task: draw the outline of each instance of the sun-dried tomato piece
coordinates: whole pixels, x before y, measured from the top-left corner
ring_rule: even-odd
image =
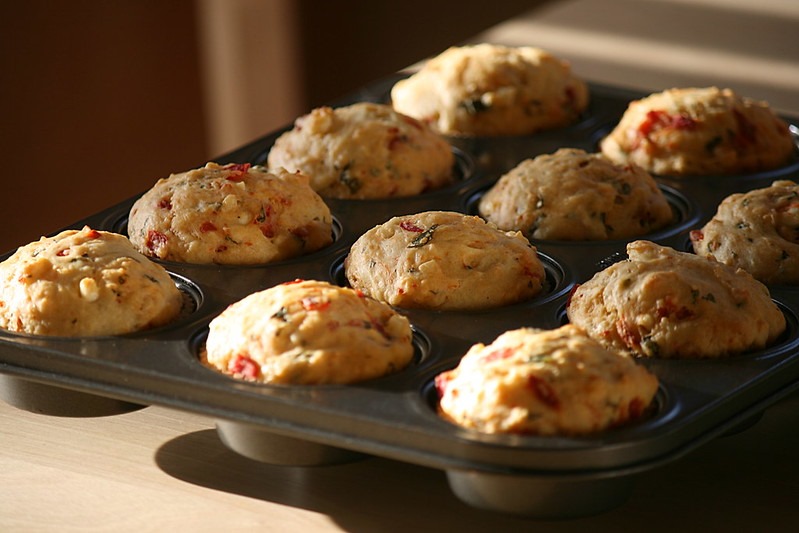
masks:
[[[240,354],[230,361],[228,367],[228,371],[236,375],[239,375],[251,379],[256,379],[260,374],[260,365],[248,356]]]
[[[307,297],[302,299],[301,303],[303,307],[306,311],[321,311],[327,309],[332,303],[328,300],[322,300],[317,297]]]
[[[675,304],[672,298],[667,297],[662,304],[656,308],[656,315],[658,319],[668,318],[670,319],[683,320],[694,317],[696,312],[684,306],[679,306]]]
[[[690,116],[679,114],[670,114],[660,110],[652,110],[647,112],[645,120],[641,123],[638,129],[642,136],[647,137],[653,132],[660,129],[670,128],[681,130],[694,130],[697,126],[697,122]]]
[[[417,233],[421,233],[425,230],[412,222],[407,220],[402,220],[399,225],[402,229],[406,231]]]
[[[437,375],[434,380],[434,384],[439,398],[443,397],[450,382],[449,374],[445,373]]]
[[[691,230],[689,234],[690,240],[694,242],[698,242],[703,240],[704,238],[704,234],[702,230]]]
[[[225,165],[222,169],[231,171],[226,179],[230,181],[237,182],[243,181],[244,177],[252,166],[248,163],[241,164],[237,164],[231,163],[232,164]]]
[[[631,399],[627,409],[629,419],[635,419],[640,418],[643,414],[645,409],[645,405],[642,399],[638,397]]]
[[[555,391],[547,381],[535,375],[529,375],[527,381],[527,386],[541,402],[551,408],[556,409],[560,407],[560,401]]]
[[[166,235],[161,232],[154,230],[148,230],[147,237],[145,243],[146,248],[152,253],[156,254],[158,250],[166,245],[168,240]]]
[[[637,351],[640,347],[641,343],[641,336],[639,330],[628,324],[624,318],[621,318],[616,321],[616,329],[620,338],[625,345],[632,349]]]
[[[746,148],[746,147],[755,143],[756,139],[756,126],[742,113],[737,109],[733,109],[733,113],[737,127],[737,132],[733,140],[735,146],[740,149]]]
[[[512,356],[514,352],[512,348],[506,347],[506,348],[495,350],[481,358],[483,362],[490,362],[499,360],[506,359]]]

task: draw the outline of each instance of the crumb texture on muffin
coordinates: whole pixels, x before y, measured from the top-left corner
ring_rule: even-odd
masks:
[[[511,47],[486,43],[468,46],[452,47],[426,62],[419,71],[394,85],[391,91],[392,106],[400,112],[414,117],[430,125],[443,134],[455,136],[497,136],[524,135],[573,124],[588,105],[589,93],[586,83],[572,74],[569,63],[544,50],[532,47]]]
[[[302,255],[323,248],[332,242],[332,214],[322,198],[310,188],[308,176],[279,169],[269,170],[262,166],[208,163],[204,167],[172,175],[160,180],[134,203],[129,214],[128,233],[132,242],[145,255],[163,260],[200,264],[211,263],[237,265],[269,263]]]
[[[676,88],[656,93],[630,103],[618,124],[600,143],[601,151],[611,159],[619,163],[636,163],[652,173],[680,176],[691,175],[725,175],[757,172],[772,169],[787,164],[796,150],[795,142],[786,122],[777,116],[767,103],[738,95],[733,90],[714,87],[699,88]]]
[[[300,171],[310,176],[312,188],[324,197],[348,199],[373,199],[412,196],[447,185],[453,181],[454,154],[449,143],[425,124],[395,111],[390,105],[361,102],[336,108],[325,106],[316,109],[296,120],[293,128],[280,136],[275,142],[268,155],[269,168],[283,167],[291,171]]]
[[[401,370],[411,362],[413,355],[412,331],[408,320],[385,304],[372,299],[355,290],[313,280],[297,280],[272,287],[252,294],[231,305],[211,321],[206,344],[205,363],[219,371],[239,378],[263,383],[304,385],[321,384],[348,384],[379,377]]]
[[[167,324],[178,317],[184,299],[166,270],[138,252],[125,236],[84,227],[80,230],[66,230],[52,237],[46,237],[21,247],[11,256],[0,264],[0,327],[15,332],[39,335],[62,336],[92,336],[125,334]]]
[[[615,164],[601,154],[588,153],[581,149],[563,148],[552,154],[544,154],[524,161],[502,176],[493,187],[486,192],[479,202],[479,214],[502,229],[520,231],[529,239],[552,240],[603,240],[636,237],[658,230],[671,222],[674,217],[671,207],[655,181],[649,173],[634,164]]]
[[[762,283],[799,285],[799,185],[792,181],[778,180],[767,187],[746,192],[733,194],[724,199],[718,207],[716,214],[701,229],[692,231],[689,236],[695,253],[747,271]]]
[[[774,343],[786,327],[785,316],[771,298],[768,289],[746,272],[715,261],[645,241],[636,241],[627,245],[628,259],[610,266],[575,289],[568,305],[567,314],[571,323],[583,328],[594,338],[606,345],[631,351],[642,356],[668,358],[715,358],[764,348]]]
[[[554,330],[524,328],[505,332],[488,345],[477,343],[463,356],[456,368],[439,374],[435,380],[439,398],[439,410],[443,417],[459,425],[488,433],[513,433],[543,435],[574,435],[595,433],[640,418],[652,403],[658,388],[658,378],[624,352],[607,348],[573,325],[566,325]]]
[[[541,291],[545,278],[545,270],[534,246],[519,232],[505,232],[477,217],[446,211],[430,211],[411,215],[395,217],[361,235],[353,245],[345,261],[345,274],[350,285],[377,299],[399,307],[437,309],[472,309],[491,308],[530,299]]]

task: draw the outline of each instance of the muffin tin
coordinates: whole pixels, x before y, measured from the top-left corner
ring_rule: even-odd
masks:
[[[799,378],[799,288],[771,286],[772,296],[786,315],[788,328],[777,344],[764,350],[717,360],[641,360],[662,381],[652,413],[639,422],[585,437],[542,437],[518,435],[487,435],[454,426],[438,417],[433,376],[453,366],[474,342],[489,343],[502,332],[524,326],[554,328],[566,322],[565,307],[570,291],[605,266],[624,257],[626,241],[592,242],[535,241],[548,276],[543,293],[529,301],[497,309],[467,312],[400,310],[413,323],[415,358],[410,367],[396,374],[354,385],[274,386],[239,381],[201,366],[199,358],[210,320],[231,303],[255,291],[298,278],[325,280],[344,285],[343,261],[351,244],[364,232],[391,217],[430,210],[451,210],[474,214],[481,194],[520,160],[568,146],[596,152],[598,142],[621,117],[629,101],[645,94],[591,83],[592,104],[578,123],[566,128],[515,138],[450,138],[456,157],[457,182],[446,188],[410,198],[379,200],[327,200],[334,217],[334,243],[325,249],[300,258],[262,266],[234,267],[163,262],[188,302],[180,319],[167,327],[123,336],[79,339],[39,337],[0,332],[0,394],[4,400],[23,409],[54,415],[77,416],[111,415],[153,404],[204,414],[215,420],[220,438],[231,449],[252,459],[291,467],[333,464],[375,455],[444,470],[454,493],[466,503],[482,509],[539,517],[573,517],[601,512],[622,503],[634,488],[635,475],[673,461],[711,439],[753,423],[766,408],[796,388]],[[690,252],[688,233],[712,217],[720,200],[732,193],[766,186],[776,179],[799,179],[799,156],[784,168],[751,175],[673,179],[665,176],[656,178],[676,213],[673,225],[641,238]],[[132,198],[73,224],[74,229],[87,224],[93,228],[124,233]],[[215,160],[220,163],[264,163],[269,148],[282,129]],[[370,85],[333,106],[360,101],[388,102],[388,92],[400,73]]]

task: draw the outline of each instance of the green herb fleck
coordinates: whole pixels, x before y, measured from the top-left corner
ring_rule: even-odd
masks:
[[[780,198],[781,203],[782,202],[789,203],[796,199],[799,195],[796,191],[792,191],[792,192],[785,196]]]
[[[605,230],[608,234],[612,234],[614,232],[614,228],[606,222],[607,213],[603,212],[601,213],[600,214],[600,218],[605,229]]]
[[[407,248],[415,248],[420,247],[426,245],[430,243],[432,239],[434,231],[438,228],[438,224],[433,224],[432,226],[413,239]]]
[[[288,320],[288,311],[285,307],[281,307],[278,311],[273,314],[270,318],[276,319],[285,322],[289,321]]]
[[[652,340],[651,336],[647,336],[642,340],[641,347],[645,355],[653,357],[659,356],[660,352],[660,346],[656,341]]]
[[[625,181],[618,179],[612,179],[612,185],[617,192],[621,195],[627,196],[632,192],[632,188],[631,184]]]
[[[529,363],[547,363],[552,361],[553,359],[551,354],[532,354],[527,357],[526,362]]]
[[[339,175],[339,181],[343,183],[347,187],[351,193],[356,193],[363,185],[361,181],[350,173],[351,161],[342,169]]]
[[[707,153],[713,153],[718,145],[723,142],[722,136],[715,136],[709,141],[705,145],[705,149]]]
[[[479,96],[478,98],[475,98],[463,101],[460,103],[460,107],[464,108],[468,114],[473,115],[483,112],[489,109],[490,105],[484,102]]]

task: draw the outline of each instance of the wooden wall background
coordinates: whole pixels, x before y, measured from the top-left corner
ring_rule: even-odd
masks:
[[[0,217],[0,253],[54,232],[90,214],[144,191],[161,177],[201,165],[214,157],[291,121],[296,115],[343,95],[365,83],[405,67],[542,2],[527,0],[465,0],[438,2],[407,0],[400,4],[357,0],[318,1],[304,0],[6,0],[0,3],[0,74],[0,152],[3,166]]]

